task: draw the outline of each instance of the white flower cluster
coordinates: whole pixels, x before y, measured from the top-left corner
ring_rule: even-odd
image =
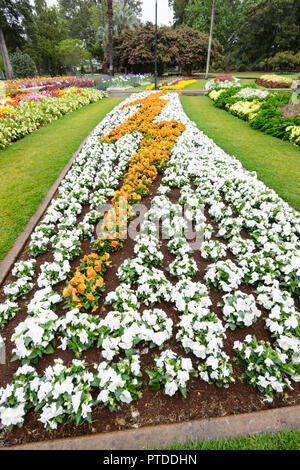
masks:
[[[225,327],[229,326],[233,331],[238,327],[247,327],[252,325],[261,315],[261,311],[257,308],[255,299],[253,295],[249,295],[244,293],[240,291],[236,291],[233,293],[224,295],[222,300],[221,305],[223,305],[223,314],[227,322]]]
[[[20,309],[17,303],[16,302],[12,302],[8,300],[1,304],[0,305],[0,329],[4,327],[7,323],[15,317],[17,313]]]
[[[257,301],[263,308],[269,311],[268,317],[265,320],[266,326],[276,340],[276,344],[281,350],[289,355],[295,363],[300,362],[300,313],[296,310],[293,298],[287,291],[282,291],[279,287],[279,283],[278,282],[271,286],[262,286],[257,289],[258,294]]]
[[[221,81],[213,79],[207,82],[204,87],[205,90],[212,90],[218,88],[229,88],[233,87],[242,86],[240,83],[240,79],[239,79],[235,77],[234,76],[232,80],[227,80]]]
[[[209,286],[213,286],[221,291],[230,292],[238,288],[242,281],[244,277],[244,273],[242,269],[238,267],[230,260],[224,261],[219,261],[208,266],[206,270],[205,279]]]
[[[15,263],[14,267],[12,270],[13,277],[14,276],[18,278],[27,277],[31,279],[33,278],[35,274],[35,270],[36,260],[34,259],[30,259],[27,261],[22,261]]]
[[[193,278],[197,272],[198,268],[196,263],[194,259],[191,258],[186,254],[181,257],[182,256],[177,256],[173,262],[169,265],[167,269],[170,273],[173,276],[179,278],[177,279],[186,278]]]
[[[142,234],[136,239],[136,243],[134,249],[135,254],[137,255],[139,260],[147,266],[151,267],[153,265],[161,265],[163,260],[163,256],[160,250],[158,239],[154,235],[150,234],[146,235]]]
[[[234,344],[234,349],[237,355],[236,360],[237,364],[244,367],[244,371],[241,378],[250,382],[250,384],[258,388],[265,396],[266,401],[273,402],[274,392],[280,394],[284,393],[285,388],[292,389],[290,381],[288,377],[292,377],[296,372],[295,367],[288,360],[288,356],[279,349],[273,349],[269,342],[258,341],[254,336],[248,335],[245,339],[244,343],[237,341]]]
[[[269,94],[269,92],[268,91],[260,90],[260,89],[245,87],[247,88],[243,88],[232,97],[235,98],[242,98],[246,99],[254,97],[262,99],[266,98]]]
[[[23,297],[27,295],[33,288],[33,283],[29,281],[27,277],[24,277],[20,278],[16,281],[9,284],[4,287],[4,293],[6,296],[10,301],[14,301],[20,297]]]
[[[54,350],[51,344],[56,336],[56,325],[57,315],[51,310],[43,310],[37,315],[29,316],[15,328],[14,334],[12,335],[11,340],[16,345],[12,352],[16,355],[12,359],[24,359],[24,363],[32,361],[35,362],[44,354],[51,354]]]
[[[59,318],[56,322],[56,331],[61,334],[61,344],[57,347],[63,350],[69,349],[75,352],[76,357],[80,357],[83,351],[88,350],[99,337],[99,324],[101,320],[99,317],[80,312],[78,309],[74,309],[68,312],[65,316]]]
[[[97,398],[97,402],[106,406],[109,406],[110,411],[114,411],[120,403],[124,403],[128,404],[140,397],[141,393],[139,390],[141,383],[138,379],[141,375],[139,355],[132,355],[129,359],[125,359],[116,364],[110,364],[106,362],[100,363],[94,382],[95,386],[101,390]]]
[[[209,241],[204,241],[201,245],[201,250],[200,248],[201,255],[204,259],[216,261],[225,257],[227,253],[226,246],[225,244],[216,240],[211,240]]]
[[[154,370],[147,370],[150,380],[149,385],[152,390],[157,390],[163,387],[163,393],[172,397],[179,389],[185,398],[187,395],[187,383],[190,379],[190,375],[194,375],[195,373],[192,362],[189,358],[185,358],[168,349],[168,350],[162,352],[160,356],[155,356],[154,365]]]

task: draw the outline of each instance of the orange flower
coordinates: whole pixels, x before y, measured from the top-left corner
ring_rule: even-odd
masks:
[[[119,242],[117,241],[112,241],[111,244],[112,247],[114,248],[118,246]]]
[[[93,301],[95,298],[93,294],[89,293],[87,296],[87,299],[91,301]]]
[[[95,284],[96,287],[101,288],[103,287],[104,281],[102,277],[98,278]]]
[[[92,279],[95,278],[96,274],[96,271],[91,267],[86,269],[87,275],[88,277]]]
[[[84,292],[86,288],[85,283],[84,285],[83,283],[78,286],[78,291],[79,293],[83,293]]]

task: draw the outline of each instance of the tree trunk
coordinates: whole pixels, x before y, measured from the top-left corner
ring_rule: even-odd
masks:
[[[113,39],[113,9],[112,0],[107,0],[107,5],[108,25],[108,39],[109,59],[109,71],[111,75],[114,75],[114,60]]]
[[[13,70],[10,61],[8,53],[4,36],[2,29],[1,27],[0,30],[0,52],[2,56],[5,71],[6,77],[6,79],[13,79]]]

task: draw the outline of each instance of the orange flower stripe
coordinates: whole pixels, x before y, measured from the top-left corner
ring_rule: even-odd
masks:
[[[178,138],[185,129],[185,125],[174,120],[170,121],[162,121],[158,123],[153,123],[153,121],[161,112],[168,102],[168,100],[162,98],[167,92],[160,92],[152,94],[145,98],[140,100],[139,99],[125,105],[122,109],[136,105],[141,105],[140,109],[131,117],[127,121],[111,131],[108,135],[100,140],[100,142],[115,142],[120,139],[123,135],[134,132],[140,132],[144,136],[141,142],[139,150],[134,154],[131,160],[128,171],[125,175],[123,185],[121,189],[116,191],[112,201],[114,208],[106,213],[105,217],[105,221],[101,228],[102,238],[112,241],[116,241],[115,230],[123,236],[127,233],[121,230],[127,226],[127,219],[130,219],[132,214],[131,205],[140,201],[142,197],[148,194],[151,185],[156,178],[158,173],[162,171]],[[108,248],[107,244],[103,243],[99,239],[95,242],[95,246],[101,253],[106,248]],[[119,237],[117,238],[118,244],[111,243],[111,248],[115,249],[120,247]],[[121,207],[127,202],[126,207]]]
[[[141,105],[137,112],[126,121],[111,131],[107,136],[103,137],[100,142],[114,143],[124,135],[139,131],[143,136],[139,149],[133,156],[131,160],[121,188],[116,191],[112,200],[113,208],[104,215],[104,221],[101,228],[101,237],[94,242],[95,249],[101,256],[94,253],[84,257],[80,266],[64,291],[64,295],[69,299],[67,307],[97,310],[100,293],[104,288],[104,283],[102,275],[109,266],[109,253],[120,249],[123,245],[123,240],[127,233],[127,222],[132,216],[132,205],[139,202],[143,196],[149,193],[151,185],[163,169],[178,138],[185,129],[185,125],[175,120],[154,123],[153,121],[161,112],[169,100],[161,98],[168,93],[162,91],[150,95],[143,99],[139,99],[125,105],[122,109],[136,105]]]

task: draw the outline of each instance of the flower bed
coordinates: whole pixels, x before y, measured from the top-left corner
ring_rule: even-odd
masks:
[[[275,75],[262,75],[262,76],[256,79],[255,82],[258,85],[263,86],[267,88],[288,88],[292,87],[294,81],[291,78],[283,76]]]
[[[37,88],[41,89],[48,88],[56,88],[79,87],[91,87],[95,85],[95,81],[91,79],[86,79],[78,78],[75,76],[63,76],[61,77],[41,77],[21,79],[12,80],[8,80],[0,82],[0,90],[4,90],[5,92],[9,94],[20,90]]]
[[[45,439],[51,429],[51,438],[89,433],[91,422],[95,432],[243,412],[290,404],[300,403],[300,315],[299,310],[300,250],[299,233],[300,215],[242,166],[239,161],[223,152],[190,121],[183,111],[177,94],[144,92],[120,105],[103,120],[83,148],[6,282],[1,296],[0,315],[1,335],[7,347],[7,362],[0,377],[0,419],[5,428],[3,441],[11,443]],[[146,210],[134,240],[126,237],[126,225],[132,219],[135,202],[144,203]],[[187,237],[189,221],[201,242],[200,247]],[[100,205],[110,202],[103,215],[92,207],[95,200]]]
[[[251,87],[236,88],[236,87],[225,88],[221,87],[210,91],[208,95],[218,108],[227,110],[232,114],[248,122],[253,128],[261,130],[266,133],[287,140],[296,145],[300,145],[300,121],[299,106],[295,104],[290,104],[290,93],[284,92],[272,92],[264,91]]]
[[[126,90],[145,85],[150,83],[154,80],[152,74],[125,74],[123,75],[109,76],[101,77],[97,82],[97,88],[103,90]]]
[[[23,93],[5,96],[0,103],[0,149],[3,149],[11,143],[33,132],[39,128],[53,121],[58,119],[64,115],[89,104],[101,100],[106,96],[105,93],[94,89],[87,89],[83,90],[71,87],[63,90],[57,89],[50,91]]]
[[[231,75],[220,75],[207,82],[204,87],[205,90],[212,90],[222,88],[222,89],[234,87],[239,87],[241,86],[240,81],[241,80]]]

